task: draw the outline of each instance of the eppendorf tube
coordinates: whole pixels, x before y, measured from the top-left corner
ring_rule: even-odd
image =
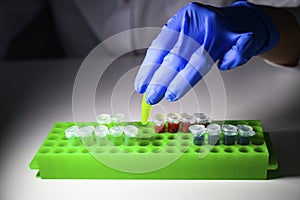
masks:
[[[220,137],[221,127],[217,124],[210,124],[207,126],[208,142],[211,145],[219,145],[220,141]]]
[[[65,135],[68,140],[70,145],[77,145],[79,144],[78,135],[79,127],[77,126],[72,126],[68,128],[65,131]]]
[[[111,127],[109,130],[110,137],[110,141],[116,146],[120,146],[122,143],[122,136],[124,127],[120,126],[114,126],[116,127]]]
[[[125,139],[124,141],[125,145],[130,146],[135,145],[136,141],[136,139],[138,132],[138,128],[135,126],[131,125],[127,125],[124,129]]]
[[[154,129],[156,133],[162,133],[166,132],[166,119],[167,119],[165,114],[161,113],[159,113],[155,115],[154,118]]]
[[[223,137],[223,143],[226,145],[234,145],[235,143],[235,138],[237,134],[237,127],[233,125],[228,124],[224,124],[223,126],[222,124],[222,131],[224,136]]]
[[[206,128],[211,122],[211,117],[204,113],[194,113],[193,115],[195,119],[195,124],[204,125]]]
[[[108,129],[108,127],[103,125],[100,125],[96,127],[95,128],[94,132],[96,137],[96,141],[97,145],[104,146],[108,144],[108,138],[107,136],[109,132]]]
[[[237,125],[238,133],[238,144],[243,145],[248,145],[250,142],[250,137],[254,136],[255,134],[255,132],[254,132],[252,127],[251,126],[243,125]]]
[[[109,114],[101,114],[99,115],[98,115],[96,119],[99,124],[102,125],[109,125],[111,122],[111,118]]]
[[[167,115],[168,125],[168,132],[171,133],[177,133],[179,129],[180,117],[180,115],[176,113],[170,113]]]
[[[125,118],[125,115],[123,114],[114,114],[111,118],[113,125],[118,126],[123,126]]]
[[[94,127],[92,126],[84,126],[86,127],[79,128],[78,135],[80,137],[83,144],[83,145],[88,146],[92,146],[94,144],[94,140],[93,135]]]
[[[189,129],[192,134],[194,138],[193,141],[195,145],[200,146],[205,144],[204,135],[204,134],[206,130],[205,126],[203,125],[193,125],[189,126]]]
[[[181,131],[185,133],[189,133],[190,131],[189,127],[195,124],[195,118],[191,115],[187,113],[183,113],[182,115],[181,113]]]

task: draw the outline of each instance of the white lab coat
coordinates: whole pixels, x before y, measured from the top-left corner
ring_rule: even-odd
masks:
[[[98,44],[113,35],[123,31],[138,27],[162,27],[166,21],[187,3],[192,1],[186,0],[115,0],[111,1],[97,0],[51,0],[47,1],[37,0],[28,0],[24,2],[20,0],[7,0],[0,4],[0,39],[0,59],[4,55],[8,44],[38,13],[44,6],[50,3],[57,32],[62,46],[67,56],[73,57],[84,56]],[[278,7],[299,7],[300,0],[251,0],[250,2],[259,4],[270,5]],[[236,1],[233,0],[203,0],[198,2],[215,6],[226,6]],[[129,45],[131,42],[125,41],[121,45]]]

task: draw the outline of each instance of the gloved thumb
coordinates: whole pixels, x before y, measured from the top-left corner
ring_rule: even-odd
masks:
[[[218,63],[219,69],[224,70],[232,69],[236,67],[244,64],[250,59],[252,54],[251,55],[249,51],[251,51],[250,47],[253,40],[253,33],[250,32],[248,33],[239,34],[236,44],[232,46],[232,48],[228,51],[220,58]]]

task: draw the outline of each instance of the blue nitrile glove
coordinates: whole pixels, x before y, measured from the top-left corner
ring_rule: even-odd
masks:
[[[279,33],[272,19],[263,11],[255,5],[244,1],[240,1],[227,7],[218,8],[197,3],[189,3],[175,14],[167,23],[163,28],[161,32],[153,41],[138,72],[135,82],[135,89],[138,93],[142,93],[146,92],[146,100],[148,104],[157,104],[164,96],[169,101],[174,101],[179,99],[205,75],[211,68],[214,62],[219,60],[218,65],[221,70],[226,70],[234,68],[247,62],[251,57],[265,52],[274,47],[279,42]]]

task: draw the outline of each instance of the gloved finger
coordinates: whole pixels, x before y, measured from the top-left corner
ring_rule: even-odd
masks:
[[[169,52],[156,49],[148,49],[144,60],[142,64],[139,69],[139,70],[135,79],[134,86],[136,92],[141,94],[145,92],[154,74],[159,67],[162,62],[164,58]]]
[[[179,34],[177,31],[171,30],[165,27],[164,27],[158,36],[153,40],[151,45],[147,51],[146,55],[142,63],[135,80],[134,87],[137,93],[144,93],[146,90],[154,74],[159,67],[161,63],[162,63],[164,58],[174,46],[177,41]]]
[[[187,61],[181,57],[175,54],[171,53],[170,53],[165,57],[163,62],[155,73],[148,87],[147,86],[146,94],[147,100],[146,98],[147,103],[152,105],[158,103],[164,96],[166,89],[177,74],[185,65]]]
[[[238,66],[246,63],[250,59],[253,54],[252,50],[250,47],[252,43],[253,40],[252,33],[243,33],[245,34],[240,34],[235,45],[220,58],[218,65],[221,70],[225,70],[232,69]]]
[[[169,101],[175,101],[177,100],[187,93],[196,83],[200,81],[205,74],[210,70],[214,62],[213,60],[203,46],[201,46],[198,50],[194,52],[189,61],[186,65],[183,70],[181,70],[169,85],[165,94],[165,98]]]
[[[149,86],[146,91],[147,101],[150,104],[155,104],[161,100],[164,96],[166,89],[169,85],[175,76],[176,77],[177,73],[182,70],[195,51],[200,47],[199,43],[194,40],[181,32],[176,43],[173,48],[168,55],[166,55],[161,65],[152,78]]]

